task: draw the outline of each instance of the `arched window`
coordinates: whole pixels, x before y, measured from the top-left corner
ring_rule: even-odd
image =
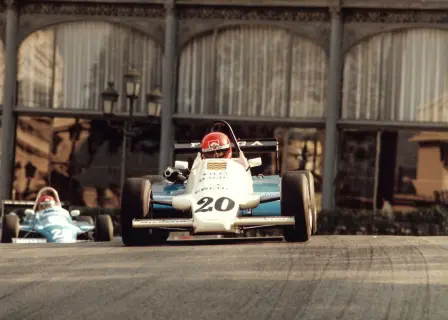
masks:
[[[143,33],[121,26],[105,22],[85,21],[60,24],[36,31],[27,37],[20,46],[18,71],[19,91],[18,104],[25,107],[63,108],[101,110],[100,94],[107,87],[107,82],[111,80],[115,82],[115,88],[121,94],[117,109],[123,111],[126,101],[122,90],[123,86],[123,76],[131,65],[140,70],[142,77],[142,89],[140,98],[136,105],[136,111],[145,111],[145,94],[156,89],[161,89],[162,62],[162,47]]]
[[[448,49],[448,31],[433,29],[420,28],[401,30],[380,34],[363,41],[351,48],[345,57],[342,112],[342,119],[350,119],[404,121],[427,121],[431,122],[448,121],[448,61],[445,56]]]
[[[265,26],[239,26],[215,31],[194,39],[185,46],[180,59],[177,104],[177,112],[182,113],[245,116],[290,117],[323,117],[326,104],[327,89],[327,58],[323,49],[310,40],[283,29]]]

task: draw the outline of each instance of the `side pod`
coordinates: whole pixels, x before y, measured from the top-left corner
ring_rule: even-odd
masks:
[[[264,196],[260,197],[260,203],[264,203],[278,201],[280,200],[280,196],[278,195],[274,195],[272,196]]]
[[[151,200],[151,204],[155,204],[168,206],[172,206],[172,204],[171,200]]]

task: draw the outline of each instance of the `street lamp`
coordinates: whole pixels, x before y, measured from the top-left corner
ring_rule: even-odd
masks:
[[[160,117],[161,111],[161,107],[162,97],[160,91],[157,89],[152,92],[148,94],[147,94],[146,98],[147,102],[147,111],[149,116]]]
[[[139,73],[135,68],[131,68],[124,76],[125,95],[129,99],[130,111],[130,119],[125,119],[124,123],[122,128],[115,126],[110,123],[110,119],[107,120],[107,124],[111,127],[121,130],[123,135],[122,140],[121,168],[120,177],[120,188],[123,189],[126,175],[127,159],[127,137],[133,134],[132,128],[134,108],[134,101],[140,96],[141,77]],[[109,116],[113,114],[114,108],[120,94],[115,90],[113,82],[108,82],[108,86],[105,91],[101,94],[103,103],[102,107],[105,115]]]
[[[139,96],[140,92],[141,78],[139,72],[134,68],[130,68],[130,70],[124,75],[125,91],[127,97],[132,101],[132,99],[137,99]]]
[[[101,93],[102,101],[102,106],[104,114],[109,115],[113,113],[114,112],[114,108],[119,96],[118,92],[115,90],[113,81],[109,81],[108,83],[108,87]]]

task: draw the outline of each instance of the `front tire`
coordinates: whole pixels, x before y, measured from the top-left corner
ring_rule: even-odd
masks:
[[[151,188],[151,181],[146,177],[140,178],[130,178],[126,179],[122,192],[120,215],[121,233],[123,244],[127,246],[141,246],[166,242],[169,236],[169,232],[162,230],[153,230],[145,228],[132,228],[132,219],[148,219],[152,218],[152,206],[150,203],[152,193]]]
[[[303,173],[297,172],[287,172],[282,176],[281,187],[281,216],[293,216],[295,219],[295,226],[286,226],[284,229],[284,237],[287,242],[305,242],[310,239],[312,232],[312,216],[310,205],[309,188],[308,179]]]
[[[111,218],[110,215],[100,215],[96,217],[95,224],[95,234],[94,238],[95,242],[105,242],[112,241],[114,236],[113,229],[113,223]]]
[[[314,176],[311,171],[307,170],[300,170],[299,172],[303,173],[307,178],[308,179],[309,189],[310,203],[311,209],[313,213],[312,234],[314,236],[317,232],[317,223],[318,225],[317,209],[315,197],[315,189]]]
[[[15,238],[19,238],[20,224],[19,216],[10,214],[11,215],[5,215],[3,219],[1,244],[2,243],[13,243],[12,239]]]

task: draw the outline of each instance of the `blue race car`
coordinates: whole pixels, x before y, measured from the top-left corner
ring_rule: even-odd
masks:
[[[74,243],[80,241],[111,241],[113,238],[113,226],[111,217],[108,215],[99,215],[94,222],[91,216],[80,216],[80,210],[73,210],[70,212],[64,209],[60,201],[58,193],[54,188],[48,187],[44,187],[39,192],[33,205],[33,209],[25,209],[23,220],[14,211],[4,215],[3,220],[1,240],[2,243]],[[55,200],[55,206],[48,208],[39,210],[38,205],[38,200],[45,195],[51,195]]]
[[[280,176],[277,168],[277,175],[266,175],[256,174],[254,168],[262,165],[261,157],[247,159],[244,153],[275,153],[278,165],[278,140],[254,140],[238,141],[230,125],[224,121],[215,121],[205,133],[221,131],[229,137],[233,151],[238,157],[229,159],[219,158],[201,158],[200,142],[175,143],[174,150],[175,154],[185,153],[195,155],[194,161],[175,161],[174,168],[168,167],[161,176],[147,176],[126,179],[122,192],[122,197],[120,217],[123,243],[128,246],[149,245],[163,242],[167,240],[171,231],[189,231],[191,235],[219,235],[240,234],[252,228],[282,228],[285,240],[291,242],[306,242],[316,232],[317,222],[314,192],[314,179],[312,173],[306,170],[289,171]]]

